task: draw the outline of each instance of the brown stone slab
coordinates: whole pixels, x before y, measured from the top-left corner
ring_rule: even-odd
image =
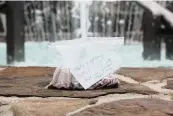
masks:
[[[170,94],[171,98],[172,101],[173,99],[173,94]]]
[[[116,101],[109,103],[101,104],[101,105],[89,108],[82,111],[73,115],[74,116],[172,116],[173,114],[173,101],[167,101],[159,99],[142,98],[140,99],[132,99]]]
[[[166,78],[170,78],[173,77],[173,69],[167,68],[121,68],[119,72],[118,70],[118,74],[124,75],[125,76],[130,77],[137,81],[142,82],[144,82],[154,80],[162,80]]]
[[[2,71],[0,71],[0,95],[3,96],[13,96],[28,97],[32,96],[43,97],[65,97],[84,98],[92,98],[100,96],[109,94],[118,93],[122,94],[125,93],[129,93],[150,94],[154,94],[158,93],[144,86],[135,84],[130,84],[123,82],[121,82],[120,87],[116,88],[108,89],[80,91],[72,90],[61,90],[45,89],[44,87],[49,84],[50,80],[51,82],[53,71],[54,73],[55,68],[41,67],[20,67],[18,68],[14,67],[10,67]]]
[[[132,68],[128,67],[126,68],[122,68],[116,73],[126,76],[131,77],[136,80],[142,82],[144,82],[154,80],[162,80],[166,78],[170,78],[173,77],[173,69],[167,68]],[[0,66],[3,68],[8,68],[0,72],[0,77],[31,77],[48,76],[52,76],[55,69],[55,67],[10,67]]]
[[[51,99],[47,100],[46,99],[42,100],[26,100],[20,101],[14,104],[12,104],[11,110],[13,111],[14,115],[15,116],[64,116],[69,112],[71,112],[87,105],[88,105],[88,101],[85,99],[86,100],[74,99],[63,99],[55,100]]]
[[[3,68],[7,68],[4,70],[0,71],[0,77],[6,77],[10,78],[15,77],[28,77],[32,78],[33,76],[33,78],[42,76],[44,77],[48,76],[46,77],[50,77],[52,76],[55,69],[55,67],[1,67]]]
[[[173,80],[167,80],[167,84],[164,88],[173,90]]]

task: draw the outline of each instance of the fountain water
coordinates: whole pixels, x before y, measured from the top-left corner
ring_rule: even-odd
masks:
[[[94,1],[85,2],[69,1],[58,1],[54,2],[44,1],[39,2],[35,1],[31,1],[26,3],[25,8],[25,21],[26,25],[25,30],[25,36],[29,42],[25,42],[25,47],[26,61],[22,63],[16,63],[15,66],[55,66],[59,63],[59,59],[56,55],[56,51],[53,47],[49,47],[50,43],[61,40],[66,40],[78,38],[80,34],[82,38],[89,36],[114,37],[124,35],[132,45],[123,46],[117,51],[122,57],[123,62],[122,66],[133,67],[150,67],[169,66],[173,66],[173,62],[164,59],[164,54],[161,61],[152,61],[154,62],[143,61],[141,54],[142,52],[142,46],[140,43],[136,44],[130,40],[135,40],[140,41],[142,37],[142,32],[140,31],[142,15],[143,10],[133,2],[117,1],[112,2]],[[6,51],[5,53],[6,45],[2,43],[0,45],[0,65],[6,65]],[[34,42],[38,40],[40,42]],[[162,51],[164,52],[164,48]]]
[[[89,1],[83,1],[85,2],[80,2],[80,10],[81,8],[80,13],[80,17],[81,21],[80,19],[81,31],[81,37],[83,38],[87,37],[88,31],[90,26],[89,15],[89,6],[90,6],[92,2],[91,1],[87,2]]]

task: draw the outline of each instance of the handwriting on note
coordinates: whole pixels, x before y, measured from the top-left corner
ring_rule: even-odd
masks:
[[[72,73],[82,86],[86,89],[88,88],[100,80],[104,77],[108,75],[114,71],[113,68],[112,62],[111,58],[108,57],[103,55],[103,54],[95,56],[91,59],[90,59],[86,62],[77,66],[71,70]]]

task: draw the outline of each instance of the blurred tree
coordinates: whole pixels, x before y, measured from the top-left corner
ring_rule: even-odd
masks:
[[[10,64],[14,62],[15,61],[19,62],[24,61],[24,29],[24,2],[22,1],[8,1],[6,2],[7,8],[5,14],[6,14],[7,24],[7,33],[6,37],[7,47],[7,63]]]

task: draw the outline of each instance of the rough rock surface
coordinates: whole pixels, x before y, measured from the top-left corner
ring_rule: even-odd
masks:
[[[12,104],[12,108],[11,108],[13,112],[14,116],[65,116],[65,114],[72,111],[84,106],[88,104],[87,100],[81,100],[67,99],[65,100],[62,99],[58,100],[27,100],[21,101],[15,104]]]
[[[122,68],[118,71],[118,75],[119,74],[130,77],[137,81],[141,82],[145,82],[153,80],[162,80],[166,78],[170,78],[173,77],[173,69],[167,68]]]
[[[6,77],[11,78],[20,77],[24,78],[26,77],[33,78],[42,76],[45,77],[52,77],[53,75],[53,73],[55,69],[54,67],[7,67],[7,68],[1,71],[0,72],[0,77]]]
[[[55,68],[50,68],[46,67],[40,68],[42,67],[18,67],[20,68],[12,67],[7,68],[7,69],[0,71],[0,95],[3,96],[11,96],[28,97],[32,96],[43,97],[72,97],[87,98],[91,98],[103,95],[117,93],[122,93],[120,94],[126,93],[130,93],[149,94],[153,94],[158,93],[142,85],[133,84],[125,83],[121,83],[121,86],[117,88],[107,89],[98,90],[82,91],[59,90],[47,89],[43,88],[50,82],[52,78],[52,74],[53,74]]]
[[[173,102],[160,100],[152,97],[154,99],[145,99],[150,98],[150,95],[158,93],[143,85],[139,84],[133,84],[127,81],[120,80],[120,86],[117,88],[97,90],[83,91],[60,90],[46,89],[43,88],[51,81],[53,73],[56,68],[42,67],[9,67],[6,69],[0,71],[0,96],[19,96],[16,98],[21,100],[14,102],[11,98],[13,97],[5,97],[0,99],[0,102],[6,99],[10,99],[11,103],[5,105],[0,103],[0,116],[60,116],[77,110],[88,105],[90,106],[99,104],[100,103],[105,103],[99,105],[91,107],[80,112],[74,115],[81,116],[87,116],[91,115],[95,116],[99,115],[110,116],[118,115],[116,116],[173,116]],[[132,77],[135,81],[144,82],[154,80],[162,80],[166,78],[173,78],[173,70],[164,68],[123,68],[117,73],[127,76]],[[48,97],[65,97],[88,98],[95,98],[93,99],[77,99],[59,98],[61,99],[45,98]],[[110,98],[110,96],[105,98],[107,94],[117,95],[119,92],[119,95],[123,95],[126,100],[121,100],[114,96]],[[30,96],[34,96],[43,97],[40,99],[26,99]],[[172,81],[169,81],[166,88],[172,88]],[[143,94],[147,97],[139,99],[137,96]],[[110,101],[115,99],[120,101]],[[124,93],[128,93],[127,97]],[[19,97],[27,97],[23,99]],[[136,97],[133,96],[136,92]],[[106,103],[106,101],[110,103]]]
[[[170,89],[173,90],[173,80],[167,80],[167,85],[165,87],[166,89]]]
[[[173,101],[165,101],[160,99],[156,99],[143,98],[139,99],[123,100],[118,101],[110,102],[112,103],[107,103],[97,106],[86,109],[78,113],[74,114],[74,116],[173,116]]]

